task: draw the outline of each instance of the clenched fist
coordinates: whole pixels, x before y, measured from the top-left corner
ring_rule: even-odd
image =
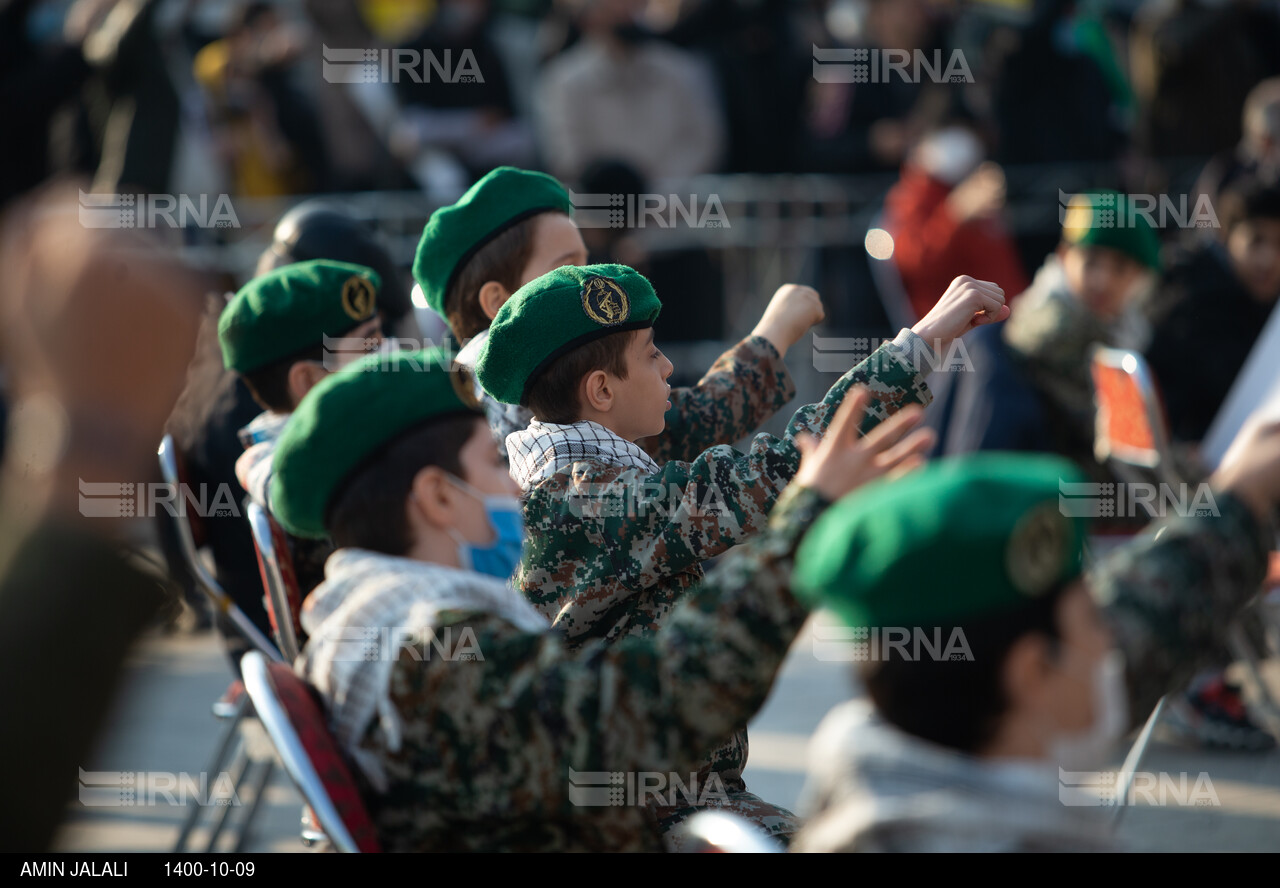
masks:
[[[946,353],[953,341],[975,327],[1005,320],[1010,314],[1002,288],[992,282],[978,280],[966,275],[955,278],[946,291],[927,315],[912,328],[938,354]]]
[[[789,348],[802,338],[809,329],[823,320],[825,315],[820,296],[815,289],[803,285],[785,284],[776,291],[752,334],[769,340],[783,357]]]

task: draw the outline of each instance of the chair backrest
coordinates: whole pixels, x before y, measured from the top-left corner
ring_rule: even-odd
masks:
[[[1149,368],[1142,356],[1133,350],[1099,347],[1093,351],[1091,366],[1096,405],[1095,456],[1100,462],[1112,460],[1128,465],[1155,471],[1157,475],[1170,478],[1173,472],[1168,434],[1161,403]]]
[[[183,559],[190,573],[218,610],[225,614],[254,647],[274,660],[282,660],[281,654],[234,602],[206,566],[200,557],[189,517],[185,509],[179,509],[174,521]],[[177,493],[176,502],[184,504],[185,500],[181,492],[183,479],[180,471],[176,445],[171,435],[165,435],[158,449],[158,457],[163,480]]]
[[[321,705],[314,690],[285,664],[270,662],[259,652],[248,652],[241,661],[245,686],[257,715],[273,744],[284,768],[312,810],[319,825],[339,852],[377,852],[381,850],[373,823],[363,802],[352,774],[328,728]]]
[[[301,649],[300,640],[302,633],[300,622],[301,595],[284,531],[257,502],[250,500],[246,509],[265,591],[268,616],[279,648],[289,662],[295,661]]]

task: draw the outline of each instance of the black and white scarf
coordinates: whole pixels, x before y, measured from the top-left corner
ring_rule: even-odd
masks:
[[[543,423],[534,419],[527,428],[513,433],[506,438],[506,446],[512,476],[526,492],[536,484],[578,461],[593,460],[610,465],[641,469],[656,474],[662,467],[639,446],[622,438],[598,423],[586,420],[568,424]]]

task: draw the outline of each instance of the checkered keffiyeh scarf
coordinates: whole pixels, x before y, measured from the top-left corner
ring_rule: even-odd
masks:
[[[310,638],[299,659],[298,669],[327,699],[335,737],[378,790],[386,791],[387,778],[376,758],[360,748],[360,740],[375,717],[392,752],[400,747],[403,723],[390,699],[391,670],[404,642],[422,652],[431,642],[419,633],[437,628],[442,611],[467,611],[493,614],[532,634],[550,630],[550,623],[508,583],[482,574],[349,547],[335,552],[325,564],[326,579],[309,595],[300,619]],[[451,645],[460,651],[462,639],[453,635]],[[438,655],[433,648],[424,654]]]
[[[506,442],[511,474],[524,491],[530,490],[534,485],[581,460],[592,460],[615,466],[641,469],[649,473],[657,473],[662,468],[646,451],[593,421],[582,421],[570,424],[552,424],[533,420],[527,428],[509,435]]]

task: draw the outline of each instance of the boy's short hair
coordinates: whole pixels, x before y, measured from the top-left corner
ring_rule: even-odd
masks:
[[[355,547],[397,556],[406,554],[413,543],[406,516],[405,503],[414,478],[424,467],[435,466],[461,478],[463,473],[458,453],[480,426],[487,427],[482,416],[475,414],[455,414],[431,419],[397,437],[368,456],[362,465],[350,474],[333,494],[324,521],[336,548]]]
[[[316,343],[308,346],[280,360],[253,371],[243,374],[242,377],[253,399],[264,409],[280,413],[291,413],[296,407],[289,390],[289,374],[293,365],[298,362],[310,362],[323,363],[324,349],[322,344]]]
[[[446,318],[455,337],[460,340],[471,339],[489,327],[490,320],[479,303],[478,294],[486,282],[496,281],[513,294],[523,282],[521,276],[533,250],[535,225],[545,213],[562,213],[558,210],[550,209],[519,221],[487,243],[461,265],[453,277],[445,298]]]
[[[976,754],[994,740],[1009,705],[1003,685],[1003,668],[1014,643],[1031,632],[1047,636],[1055,652],[1061,636],[1056,609],[1070,583],[1065,584],[1017,609],[978,620],[969,620],[959,628],[972,659],[943,659],[930,656],[928,650],[911,639],[907,646],[913,657],[891,656],[880,639],[878,659],[858,664],[857,675],[880,714],[893,725],[907,733],[932,743],[969,754]],[[954,627],[943,627],[938,636],[939,654],[946,650]],[[933,627],[921,628],[927,634]]]
[[[1228,235],[1238,224],[1255,219],[1271,219],[1280,221],[1280,185],[1266,184],[1253,177],[1246,177],[1234,183],[1224,190],[1219,199],[1219,220],[1223,236]]]
[[[580,383],[585,376],[597,370],[602,370],[620,379],[627,379],[627,364],[626,353],[636,335],[645,333],[645,329],[621,331],[593,340],[568,352],[555,360],[532,381],[522,404],[533,412],[535,418],[546,423],[568,424],[580,420],[582,407],[579,398]]]

